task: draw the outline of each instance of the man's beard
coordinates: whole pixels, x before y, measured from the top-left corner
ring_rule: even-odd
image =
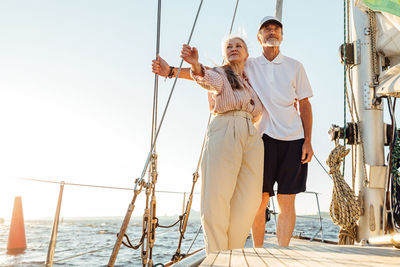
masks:
[[[278,39],[273,37],[269,38],[263,41],[262,46],[265,47],[279,47],[280,45],[280,43]]]

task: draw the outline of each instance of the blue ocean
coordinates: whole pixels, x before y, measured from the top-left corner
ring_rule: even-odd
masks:
[[[116,239],[116,234],[119,230],[123,221],[122,217],[98,217],[94,218],[64,218],[59,226],[53,266],[106,266]],[[49,242],[52,229],[52,220],[26,220],[25,225],[27,248],[24,253],[16,256],[7,255],[6,251],[9,228],[9,221],[0,224],[0,267],[12,267],[27,266],[31,267],[45,266]],[[157,228],[155,244],[153,251],[153,263],[168,263],[178,247],[179,234],[179,224],[171,228]],[[201,229],[195,240],[201,224],[199,218],[193,218],[189,223],[182,246],[181,252],[186,254],[191,245],[190,252],[194,251],[203,247],[203,238]],[[294,234],[312,238],[320,230],[320,219],[297,218]],[[141,266],[141,249],[135,250],[121,246],[115,266]],[[127,233],[133,246],[137,244],[142,234],[142,217],[132,217]],[[329,217],[325,215],[322,221],[323,236],[324,240],[338,241],[339,227],[333,224]],[[170,225],[176,221],[178,217],[159,217],[159,225]],[[275,219],[272,215],[270,220],[267,224],[267,231],[275,232]],[[321,232],[315,236],[321,240]]]

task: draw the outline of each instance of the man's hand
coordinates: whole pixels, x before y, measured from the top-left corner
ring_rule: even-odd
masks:
[[[312,157],[314,154],[312,147],[311,142],[309,142],[305,141],[302,147],[302,152],[301,163],[303,164],[307,163],[311,161]]]
[[[303,99],[299,100],[300,116],[302,121],[304,132],[304,136],[305,140],[303,145],[302,148],[302,152],[301,163],[304,164],[310,162],[314,154],[311,143],[312,121],[312,110],[311,105],[307,97]]]
[[[156,60],[152,60],[152,72],[161,76],[166,77],[168,76],[170,69],[169,64],[163,59],[159,56],[158,56]]]

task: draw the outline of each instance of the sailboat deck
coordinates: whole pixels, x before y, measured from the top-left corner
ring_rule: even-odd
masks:
[[[317,242],[311,242],[307,240],[292,239],[290,246],[286,248],[277,246],[276,238],[267,238],[264,248],[247,248],[213,253],[207,256],[200,266],[204,267],[209,266],[219,267],[228,266],[400,266],[400,249],[389,247],[351,246],[335,245]]]

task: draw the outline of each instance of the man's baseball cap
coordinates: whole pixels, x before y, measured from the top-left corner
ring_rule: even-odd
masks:
[[[281,21],[277,18],[273,16],[267,16],[265,17],[261,20],[258,28],[258,33],[262,27],[266,24],[271,22],[272,23],[278,24],[282,29],[283,27],[283,25]]]

